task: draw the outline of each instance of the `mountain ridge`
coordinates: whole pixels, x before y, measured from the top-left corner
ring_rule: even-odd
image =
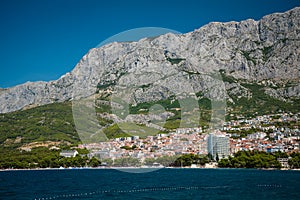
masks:
[[[177,74],[168,85],[171,90],[176,90],[172,85],[185,85],[175,83],[183,77],[190,77],[192,90],[196,92],[204,91],[212,85],[207,81],[208,85],[202,84],[204,74],[220,72],[224,73],[226,77],[232,77],[234,81],[229,82],[225,81],[226,88],[229,100],[234,101],[232,97],[242,95],[250,97],[249,91],[240,82],[255,83],[265,86],[264,92],[272,97],[286,101],[300,97],[300,58],[300,8],[297,7],[284,13],[275,13],[265,16],[258,21],[250,19],[239,22],[212,22],[192,32],[179,35],[169,33],[155,38],[145,38],[135,42],[110,43],[98,48],[91,49],[79,62],[72,71],[65,74],[57,80],[46,82],[42,81],[25,83],[14,87],[0,90],[0,113],[6,113],[30,107],[78,99],[92,95],[96,91],[108,88],[117,84],[128,85],[132,83],[142,87],[141,82],[150,84],[150,87],[135,91],[136,103],[151,101],[169,97],[171,93],[165,92],[161,96],[157,96],[154,91],[159,87],[151,85],[151,80],[169,76],[173,74]],[[144,74],[142,81],[135,76],[126,75],[131,72]],[[207,98],[215,94],[203,93]],[[150,72],[157,72],[157,74],[147,77]],[[146,89],[149,95],[144,94]],[[201,73],[201,77],[196,76]],[[164,82],[159,82],[161,86]]]

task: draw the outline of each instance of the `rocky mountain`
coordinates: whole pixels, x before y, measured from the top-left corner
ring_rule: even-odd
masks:
[[[90,96],[96,92],[100,94],[104,91],[125,91],[131,93],[133,97],[130,101],[134,104],[165,99],[173,95],[179,96],[183,93],[190,94],[200,94],[209,98],[218,98],[225,95],[233,104],[240,98],[251,99],[255,93],[248,84],[255,84],[263,94],[281,101],[292,101],[300,98],[300,8],[297,7],[284,13],[276,13],[268,15],[257,21],[251,19],[239,22],[230,22],[224,23],[212,22],[192,32],[184,34],[173,34],[169,33],[155,38],[144,38],[137,42],[112,43],[101,47],[92,49],[85,55],[71,72],[54,81],[46,82],[29,82],[10,88],[0,90],[0,113],[5,113],[51,103],[68,101]],[[222,90],[216,82],[215,76],[222,77],[227,94],[222,94]]]

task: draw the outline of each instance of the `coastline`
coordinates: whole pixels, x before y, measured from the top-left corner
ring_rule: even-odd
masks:
[[[155,171],[153,170],[168,169],[213,169],[245,169],[254,170],[273,171],[300,171],[300,169],[285,169],[287,168],[280,169],[268,168],[270,169],[250,168],[221,168],[215,167],[215,168],[195,167],[75,167],[73,168],[42,168],[22,169],[0,169],[0,172],[19,171],[46,171],[51,170],[55,171],[74,170],[95,170],[99,169],[106,170],[114,169],[117,170],[150,170]]]

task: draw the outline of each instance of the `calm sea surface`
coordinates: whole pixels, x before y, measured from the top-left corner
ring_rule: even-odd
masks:
[[[9,199],[19,199],[23,200],[32,199],[48,200],[53,199],[137,199],[198,199],[207,199],[212,200],[221,199],[236,200],[247,199],[266,199],[270,200],[279,199],[300,200],[300,171],[273,171],[238,169],[163,169],[148,173],[128,173],[112,169],[75,169],[71,170],[44,170],[22,171],[0,171],[0,199],[4,200]]]

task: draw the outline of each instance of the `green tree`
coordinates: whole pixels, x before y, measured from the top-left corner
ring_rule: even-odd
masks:
[[[217,163],[219,161],[219,157],[217,152],[216,154],[216,159]]]
[[[92,167],[98,167],[101,163],[97,158],[93,157],[89,162],[89,166]]]

